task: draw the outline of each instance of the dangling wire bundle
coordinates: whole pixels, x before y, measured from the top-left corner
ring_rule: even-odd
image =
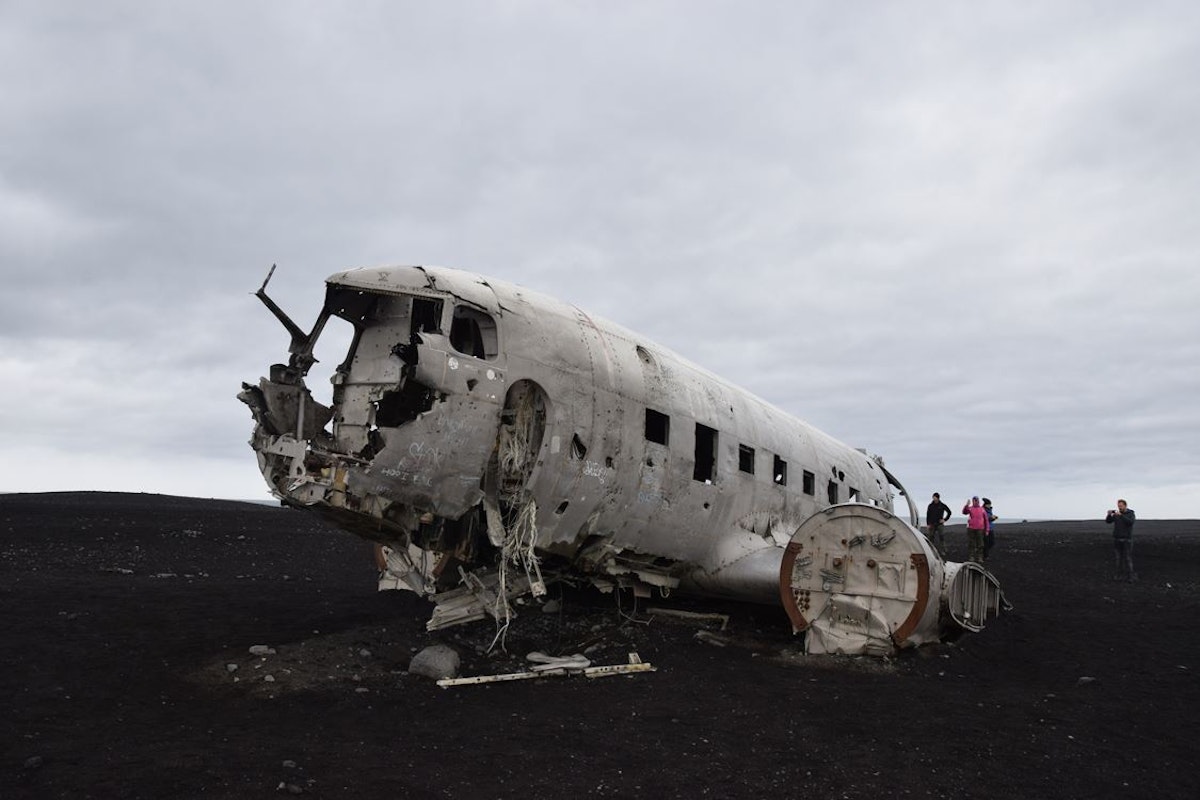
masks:
[[[521,567],[536,597],[546,592],[536,552],[536,522],[537,504],[531,497],[519,508],[511,522],[505,524],[503,544],[497,572],[498,581],[495,605],[493,615],[497,622],[497,632],[489,648],[489,653],[499,641],[502,645],[512,617],[508,600],[508,572],[510,565]]]
[[[501,426],[498,442],[498,456],[500,471],[502,475],[509,479],[520,476],[526,457],[526,442],[519,427],[515,424]]]
[[[519,510],[514,521],[508,528],[502,552],[502,560],[522,568],[532,588],[532,593],[536,596],[544,593],[544,585],[536,552],[537,531],[536,524],[537,503],[531,497]]]

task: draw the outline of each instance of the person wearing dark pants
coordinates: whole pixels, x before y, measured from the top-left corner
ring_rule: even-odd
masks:
[[[1126,500],[1120,498],[1117,502],[1117,509],[1107,511],[1105,522],[1113,525],[1113,532],[1116,560],[1116,573],[1113,580],[1124,580],[1130,582],[1138,580],[1132,562],[1132,531],[1136,518],[1134,511],[1128,507]]]
[[[964,505],[962,513],[968,517],[967,527],[968,543],[968,561],[982,564],[983,556],[984,539],[987,529],[987,522],[986,513],[981,505],[979,496],[975,496]]]
[[[986,561],[990,552],[995,544],[994,523],[998,518],[994,512],[991,500],[985,497],[982,500],[982,504],[987,516],[987,527],[984,538],[983,553],[983,559]]]
[[[940,500],[940,494],[936,492],[932,494],[932,500],[927,509],[926,522],[930,541],[942,558],[946,558],[947,554],[944,538],[944,524],[952,515],[951,509]]]

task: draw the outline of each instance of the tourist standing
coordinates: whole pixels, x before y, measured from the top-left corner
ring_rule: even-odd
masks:
[[[1113,535],[1116,559],[1116,573],[1113,579],[1132,582],[1137,580],[1132,561],[1132,531],[1136,518],[1134,511],[1128,507],[1126,500],[1118,499],[1116,510],[1109,510],[1105,518],[1106,523],[1113,525]]]
[[[995,537],[993,524],[998,518],[994,512],[991,500],[985,497],[982,500],[982,505],[987,515],[987,527],[984,540],[983,551],[983,559],[986,561],[990,552],[995,544]]]
[[[987,514],[981,504],[979,496],[974,496],[964,507],[962,513],[968,517],[967,527],[968,545],[968,560],[977,563],[982,563],[983,559],[984,538],[987,530]]]
[[[940,500],[940,494],[936,492],[932,494],[932,500],[927,508],[926,522],[930,540],[936,550],[943,559],[947,556],[944,538],[944,524],[952,515],[951,509]]]

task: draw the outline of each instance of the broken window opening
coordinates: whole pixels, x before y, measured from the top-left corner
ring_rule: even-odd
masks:
[[[669,429],[670,417],[647,407],[645,414],[645,439],[658,444],[669,445]]]
[[[342,287],[331,287],[327,293],[326,306],[332,314],[348,321],[357,327],[367,319],[374,312],[375,306],[383,295]]]
[[[808,495],[815,496],[815,474],[806,470],[803,473],[803,492]]]
[[[755,449],[743,444],[739,444],[739,471],[747,473],[752,475],[755,474]]]
[[[435,299],[419,297],[413,297],[411,320],[411,333],[429,332],[434,333],[439,332],[441,327],[442,301]]]
[[[850,486],[848,494],[848,502],[859,502],[859,489]]]
[[[362,327],[355,323],[350,343],[347,349],[345,358],[335,369],[335,376],[340,374],[344,377],[350,374],[351,365],[360,343],[362,335]]]
[[[466,355],[489,360],[495,358],[498,351],[495,320],[489,315],[471,307],[459,305],[454,308],[450,336],[450,343],[455,350]]]
[[[787,486],[787,462],[777,455],[774,457],[773,470],[774,482],[778,485],[783,486]]]
[[[437,396],[433,390],[410,378],[404,380],[399,390],[386,391],[375,404],[375,424],[379,427],[398,427],[417,418],[420,414],[430,410]]]
[[[371,427],[367,432],[367,439],[366,443],[355,455],[363,460],[370,461],[374,459],[378,453],[382,451],[386,446],[386,442],[377,427]]]
[[[837,504],[839,501],[839,489],[838,485],[834,480],[830,480],[827,487],[828,501],[831,504]]]
[[[314,348],[312,363],[337,363],[327,382],[314,379],[309,383],[320,392],[313,397],[318,403],[334,405],[338,402],[336,385],[342,382],[350,373],[355,355],[359,348],[366,320],[376,315],[376,306],[384,297],[378,294],[342,287],[330,286],[327,291],[321,317],[314,329],[314,339],[309,344]],[[339,318],[350,324],[350,328],[340,325],[328,326],[324,323],[334,318]],[[322,358],[332,352],[344,357],[339,363],[330,358]],[[325,394],[324,386],[329,386],[329,396]]]
[[[311,393],[312,399],[321,405],[331,407],[336,403],[339,374],[347,374],[351,360],[359,339],[359,330],[341,321],[325,325],[321,337],[314,343],[313,366],[309,379],[305,382]],[[323,364],[338,364],[337,360],[343,353],[347,354],[345,360],[326,375]]]
[[[419,333],[440,333],[441,327],[442,301],[428,298],[404,296],[396,300],[406,303],[405,310],[408,317],[409,336],[408,340],[394,343],[390,354],[399,358],[410,367],[416,366],[418,362],[418,347],[422,341]]]
[[[716,457],[718,441],[718,431],[696,422],[695,439],[695,453],[694,480],[705,482],[711,482],[715,479]]]
[[[347,359],[340,368],[350,383],[363,382],[377,383],[375,375],[378,366],[390,356],[396,355],[396,350],[406,331],[411,329],[412,298],[408,296],[380,295],[355,296],[355,303],[343,303],[337,313],[355,324],[356,334]]]
[[[432,309],[440,314],[441,301],[430,301],[405,295],[387,295],[335,287],[329,290],[325,310],[353,325],[353,336],[344,359],[337,368],[333,383],[376,382],[370,376],[376,364],[389,355],[398,356],[410,364],[416,363],[415,349],[405,353],[406,343],[397,341],[406,329],[412,331],[415,327],[414,315],[416,306],[422,303],[426,314]]]

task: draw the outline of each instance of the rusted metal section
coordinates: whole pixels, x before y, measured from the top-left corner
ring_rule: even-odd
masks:
[[[795,630],[806,632],[805,647],[809,653],[886,654],[940,639],[946,632],[963,628],[949,611],[949,598],[979,594],[962,582],[958,595],[951,595],[955,585],[947,578],[958,570],[949,570],[919,530],[886,510],[858,504],[844,504],[825,509],[800,525],[785,550],[780,570],[780,596]],[[969,597],[961,602],[969,618],[980,603]]]
[[[804,630],[815,612],[788,598],[783,575],[798,568],[794,532],[828,509],[847,504],[889,515],[898,490],[914,513],[911,499],[877,457],[854,449],[629,330],[544,295],[475,274],[435,267],[388,267],[340,272],[327,279],[325,304],[307,333],[260,289],[258,295],[289,333],[288,359],[240,394],[256,421],[251,443],[269,488],[285,504],[312,510],[349,531],[380,545],[381,588],[404,588],[445,604],[430,625],[511,617],[510,599],[523,593],[537,596],[561,576],[647,597],[678,591],[770,603],[781,597],[797,630]],[[340,327],[351,344],[339,363],[322,366],[324,381],[312,377],[318,340]],[[313,395],[324,384],[332,391],[327,403]],[[905,643],[926,623],[922,614]],[[940,588],[931,574],[928,592]]]
[[[913,553],[910,557],[918,582],[916,594],[910,614],[892,634],[893,641],[897,647],[906,647],[908,639],[916,630],[928,606],[929,600],[930,578],[930,570],[928,558],[924,553]]]
[[[779,585],[781,602],[792,623],[793,630],[798,633],[807,630],[809,623],[805,615],[811,606],[809,599],[809,593],[802,589],[795,589],[794,572],[797,568],[797,560],[802,558],[804,543],[792,540],[785,547],[781,563]],[[801,562],[800,570],[811,565],[811,560],[807,563]]]

